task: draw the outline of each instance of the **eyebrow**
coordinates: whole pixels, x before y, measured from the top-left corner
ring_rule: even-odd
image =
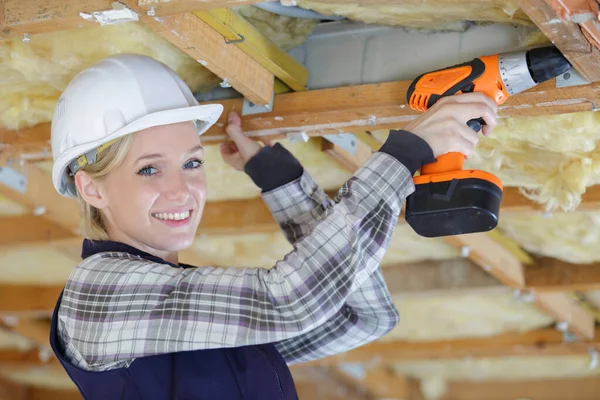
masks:
[[[142,156],[135,160],[134,164],[136,164],[139,162],[143,160],[148,160],[155,159],[163,157],[163,154],[159,153],[150,153],[152,154],[147,154]],[[194,153],[200,150],[204,150],[204,147],[201,145],[197,145],[195,146],[189,150],[188,150],[186,154],[189,154]]]

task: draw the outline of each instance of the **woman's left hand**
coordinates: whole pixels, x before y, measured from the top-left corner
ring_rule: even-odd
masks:
[[[220,152],[223,160],[237,170],[243,171],[246,163],[249,160],[259,152],[262,147],[258,142],[246,136],[241,127],[241,118],[237,113],[232,111],[228,116],[228,124],[226,128],[226,131],[232,141],[220,145]],[[271,146],[271,142],[268,140],[264,140],[265,146]]]

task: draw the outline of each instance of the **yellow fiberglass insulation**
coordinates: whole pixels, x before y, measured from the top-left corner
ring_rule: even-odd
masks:
[[[206,90],[219,81],[216,77],[193,59],[140,23],[128,23],[68,31],[60,31],[33,36],[28,44],[16,39],[0,41],[0,127],[14,129],[50,121],[53,113],[55,104],[60,93],[77,73],[101,59],[114,54],[130,52],[152,56],[168,65],[178,73],[194,91]]]
[[[485,22],[501,22],[532,25],[531,21],[518,6],[518,2],[514,0],[495,0],[473,1],[441,0],[408,0],[400,2],[384,1],[378,1],[373,4],[365,5],[343,0],[297,0],[298,5],[303,8],[311,9],[325,15],[340,15],[352,20],[368,23],[388,25],[397,25],[414,28],[463,30],[465,26],[464,21],[469,20]]]
[[[277,15],[253,6],[234,7],[234,9],[262,33],[281,48],[287,50],[303,43],[316,27],[319,21],[301,18],[295,18]]]
[[[218,85],[220,79],[211,72],[185,53],[141,23],[132,22],[120,24],[101,26],[83,29],[53,32],[32,36],[30,42],[25,43],[20,39],[0,41],[0,128],[15,129],[31,126],[51,120],[56,102],[61,92],[72,78],[81,70],[110,55],[129,52],[151,56],[163,62],[175,70],[191,88],[193,92],[205,92]],[[316,22],[280,16],[252,7],[240,8],[240,13],[256,24],[257,29],[283,48],[289,48],[303,42],[316,26]]]
[[[474,337],[482,337],[499,334],[505,332],[521,332],[545,327],[551,324],[553,320],[533,306],[516,299],[507,289],[507,293],[465,294],[455,293],[442,295],[422,296],[417,298],[394,295],[394,302],[400,315],[401,321],[391,332],[381,339],[385,341],[392,340],[438,340]]]
[[[505,186],[520,187],[525,196],[543,205],[549,210],[573,211],[577,208],[587,187],[600,183],[600,150],[597,146],[600,135],[600,114],[593,112],[583,112],[548,116],[513,118],[501,118],[499,124],[490,137],[482,137],[475,152],[465,164],[465,168],[479,169],[491,172],[499,177]],[[385,131],[377,131],[373,133],[381,142],[389,134]]]
[[[513,239],[528,252],[544,256],[555,258],[574,263],[590,263],[600,261],[600,216],[600,212],[590,211],[591,212],[578,211],[567,213],[560,212],[549,215],[526,213],[509,213],[501,214],[499,223],[500,227],[505,234]]]

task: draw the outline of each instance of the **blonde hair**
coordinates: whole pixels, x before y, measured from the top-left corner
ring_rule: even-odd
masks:
[[[122,163],[128,152],[133,138],[133,134],[128,134],[111,145],[99,153],[95,163],[87,165],[80,170],[84,172],[93,179],[100,179],[108,174],[118,167]],[[82,232],[85,237],[92,240],[108,240],[107,226],[100,210],[85,202],[77,189],[77,198],[82,211],[81,226]]]

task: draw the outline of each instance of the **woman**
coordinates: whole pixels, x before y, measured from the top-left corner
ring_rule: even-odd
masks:
[[[487,124],[484,135],[496,126],[496,104],[481,94],[467,94],[444,100],[412,122],[405,131],[392,131],[380,150],[343,185],[334,201],[328,198],[298,161],[279,144],[263,147],[243,134],[239,117],[232,113],[226,130],[233,142],[220,147],[224,160],[239,170],[244,170],[262,191],[262,197],[294,249],[271,269],[194,267],[179,263],[177,253],[192,244],[204,209],[206,190],[200,135],[216,122],[222,111],[221,105],[199,106],[181,79],[165,65],[142,55],[118,55],[103,60],[76,76],[61,96],[52,122],[53,182],[60,195],[78,198],[83,206],[84,239],[81,262],[72,272],[56,305],[52,321],[51,342],[53,350],[85,399],[297,399],[288,365],[346,351],[383,336],[398,323],[398,317],[379,268],[405,199],[414,189],[411,177],[424,163],[432,162],[437,155],[455,150],[470,155],[479,137],[465,125],[467,120],[483,116]]]

